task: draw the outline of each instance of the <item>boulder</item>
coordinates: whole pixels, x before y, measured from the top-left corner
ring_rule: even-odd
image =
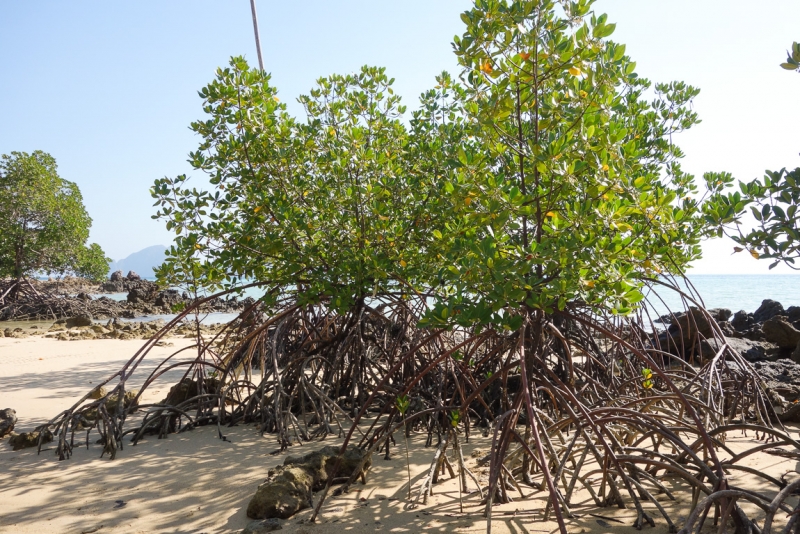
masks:
[[[785,317],[779,315],[775,315],[763,323],[762,330],[765,339],[770,342],[775,344],[784,349],[795,349],[800,341],[800,331],[795,328]]]
[[[83,314],[67,319],[65,325],[67,329],[72,328],[90,326],[93,324],[93,317],[89,314]]]
[[[124,276],[122,271],[121,270],[117,270],[110,275],[109,280],[109,281],[114,282],[121,282],[124,280]]]
[[[259,486],[255,494],[250,501],[247,508],[247,517],[254,519],[265,519],[274,518],[287,519],[296,513],[311,506],[311,501],[313,478],[311,470],[301,466],[294,466],[286,467],[282,466],[278,468],[272,479]]]
[[[743,331],[747,330],[752,327],[756,323],[752,315],[743,310],[740,310],[734,314],[731,324],[737,331]]]
[[[198,383],[194,380],[185,377],[182,381],[172,386],[165,399],[160,404],[173,406],[177,406],[199,395]],[[208,377],[204,379],[203,385],[204,387],[204,393],[216,393],[220,385],[217,379]]]
[[[770,299],[765,299],[757,310],[754,312],[753,317],[755,322],[762,323],[778,315],[787,315],[781,303]]]
[[[10,408],[5,409],[0,411],[0,438],[3,438],[12,433],[13,430],[17,421],[16,411]]]
[[[96,334],[100,335],[104,335],[110,333],[110,330],[109,330],[105,327],[99,324],[95,324],[91,326],[91,330]]]
[[[125,278],[129,281],[136,281],[141,280],[141,276],[137,274],[137,273],[133,271],[129,271]]]
[[[159,292],[156,296],[155,301],[155,306],[170,307],[182,301],[182,297],[178,291],[173,289],[170,289]]]
[[[749,362],[759,362],[778,355],[779,351],[779,346],[767,342],[738,338],[726,338],[726,342],[731,349]],[[703,358],[712,358],[719,351],[721,344],[717,339],[712,338],[701,342],[700,347]]]
[[[136,304],[137,303],[143,303],[149,301],[151,298],[151,294],[144,289],[140,288],[132,288],[129,292],[127,296],[127,302]]]
[[[121,279],[117,280],[105,282],[100,286],[101,291],[109,293],[120,293],[124,291],[124,284]]]
[[[36,447],[38,446],[41,435],[39,431],[34,431],[30,432],[17,434],[12,434],[9,440],[9,445],[11,445],[15,451],[26,448]],[[47,430],[41,438],[43,443],[47,443],[53,441],[53,434]]]
[[[691,344],[698,333],[705,337],[713,337],[713,328],[708,316],[701,310],[695,307],[690,307],[687,313],[681,314],[673,317],[669,331],[672,336],[678,339],[683,339],[685,344]]]
[[[363,474],[371,465],[371,457],[365,455],[365,451],[351,444],[346,450],[338,469],[335,469],[340,448],[332,445],[299,457],[287,457],[283,465],[270,472],[270,478],[264,483],[260,485],[247,507],[247,517],[254,519],[276,518],[287,519],[299,511],[311,506],[312,491],[320,489],[325,486],[329,478],[346,478],[359,473]]]
[[[800,399],[800,364],[787,359],[781,359],[774,361],[765,361],[753,363],[753,367],[761,379],[768,390],[774,391],[781,395],[786,401],[793,402]]]
[[[107,391],[105,387],[101,386],[98,386],[91,391],[88,398],[95,400],[100,399],[107,395]]]
[[[280,520],[276,518],[272,518],[264,520],[251,522],[242,530],[240,534],[265,534],[277,530],[281,530],[282,528]]]
[[[347,448],[339,466],[339,470],[334,471],[339,453],[341,448],[334,446],[328,446],[300,457],[288,456],[284,462],[284,466],[301,465],[312,468],[314,475],[314,484],[312,489],[318,490],[325,486],[329,478],[350,477],[359,468],[364,457],[364,450],[352,445]],[[371,465],[371,458],[367,458],[363,471],[367,471]]]
[[[726,308],[713,308],[706,311],[718,322],[728,321],[731,318],[732,314],[731,310]]]

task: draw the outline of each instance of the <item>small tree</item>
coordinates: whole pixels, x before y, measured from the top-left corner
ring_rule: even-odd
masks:
[[[41,150],[33,153],[13,152],[0,158],[0,278],[10,278],[19,281],[36,273],[52,273],[73,274],[93,279],[102,278],[108,271],[108,261],[98,244],[86,245],[92,218],[86,212],[78,186],[74,183],[63,179],[58,175],[55,159]]]

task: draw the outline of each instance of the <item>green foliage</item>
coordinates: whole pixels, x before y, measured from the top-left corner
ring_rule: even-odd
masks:
[[[410,405],[410,401],[407,395],[406,395],[396,397],[395,406],[399,413],[400,412],[401,416],[405,417],[405,414],[408,409]]]
[[[800,73],[800,43],[794,42],[792,45],[791,50],[787,51],[787,58],[786,62],[782,63],[781,67],[787,70],[792,70]]]
[[[453,45],[463,70],[464,89],[458,94],[465,133],[456,128],[442,148],[450,166],[440,183],[439,195],[448,199],[447,219],[427,249],[441,255],[439,277],[446,288],[446,296],[426,320],[430,324],[490,322],[516,330],[523,320],[509,311],[522,306],[550,313],[577,301],[622,314],[628,313],[642,298],[642,279],[663,272],[679,272],[699,254],[698,242],[702,234],[701,215],[692,178],[677,164],[683,153],[672,142],[673,135],[694,125],[698,119],[689,107],[698,90],[681,83],[655,85],[656,100],[643,100],[650,83],[637,77],[624,46],[607,40],[615,26],[591,11],[592,1],[567,2],[562,13],[552,1],[516,2],[477,2],[475,8],[461,15],[468,29]],[[437,113],[433,98],[423,102],[430,121]]]
[[[387,292],[414,262],[413,217],[419,186],[409,168],[413,163],[406,155],[407,133],[399,118],[403,110],[383,69],[365,67],[359,74],[322,78],[310,94],[300,97],[308,118],[302,123],[288,116],[264,72],[250,68],[242,58],[232,58],[230,68],[218,71],[216,80],[200,92],[210,119],[193,123],[191,128],[203,138],[200,149],[190,156],[193,166],[210,174],[214,193],[187,188],[185,176],[157,181],[152,190],[161,208],[156,217],[167,219],[167,227],[177,233],[176,243],[158,276],[167,279],[180,277],[181,264],[191,263],[194,276],[216,285],[244,278],[269,281],[284,289],[300,287],[307,302],[327,298],[338,308],[346,308],[368,295]]]
[[[98,244],[93,243],[88,246],[82,246],[77,251],[75,264],[70,268],[74,274],[96,281],[104,280],[108,273],[110,258],[106,257],[104,252]]]
[[[91,221],[83,205],[82,198],[77,185],[58,176],[55,159],[40,150],[31,154],[16,152],[1,157],[0,164],[0,277],[22,278],[40,272],[48,273],[73,274],[96,279],[104,277],[108,270],[108,260],[97,243],[86,247]]]
[[[191,124],[202,140],[190,163],[210,176],[214,191],[191,189],[185,176],[158,180],[152,189],[161,217],[177,238],[158,277],[172,284],[190,278],[213,288],[234,285],[243,279],[262,281],[281,289],[274,294],[297,292],[303,302],[325,301],[341,311],[367,298],[415,291],[433,298],[424,325],[493,324],[516,330],[523,320],[515,310],[534,309],[550,313],[575,301],[624,315],[641,302],[643,279],[665,272],[677,273],[698,256],[703,220],[692,177],[680,169],[681,152],[672,137],[698,122],[689,105],[699,91],[682,83],[655,85],[655,100],[644,100],[652,84],[638,77],[624,46],[607,40],[615,26],[592,12],[592,0],[564,3],[565,13],[552,0],[512,2],[480,2],[462,16],[467,30],[453,45],[463,70],[459,81],[442,72],[407,125],[400,119],[404,109],[383,69],[365,66],[357,75],[323,77],[300,101],[307,115],[302,121],[289,117],[267,75],[235,57],[200,94],[208,119]]]
[[[779,171],[765,171],[764,178],[738,183],[738,191],[732,190],[734,179],[729,173],[708,173],[705,177],[707,187],[713,194],[704,207],[706,222],[714,228],[717,236],[727,235],[740,246],[734,247],[734,252],[748,251],[755,259],[771,259],[770,270],[782,262],[794,269],[800,268],[796,263],[800,256],[800,215],[797,210],[800,199],[800,167],[790,171],[784,168]],[[787,63],[780,64],[783,68],[800,72],[800,45],[796,41],[788,53]],[[755,219],[755,227],[746,230],[742,227],[749,222],[743,218],[750,215]]]

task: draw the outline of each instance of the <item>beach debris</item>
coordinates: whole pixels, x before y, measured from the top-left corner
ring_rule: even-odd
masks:
[[[253,519],[276,518],[287,519],[299,511],[312,506],[312,492],[322,489],[331,480],[344,482],[359,475],[365,484],[365,472],[371,467],[371,456],[363,450],[352,445],[347,447],[343,456],[339,459],[340,447],[328,446],[300,457],[287,457],[282,465],[271,471],[269,480],[259,486],[247,507],[247,516]]]
[[[0,412],[0,438],[3,438],[11,434],[14,429],[17,419],[15,410],[10,408],[6,408]]]
[[[263,534],[277,530],[282,530],[281,520],[277,518],[270,518],[263,520],[253,521],[246,526],[241,532],[240,534]]]
[[[8,443],[12,446],[14,451],[28,448],[37,447],[42,443],[50,443],[53,439],[53,434],[46,430],[43,435],[39,430],[17,434],[12,433]]]
[[[116,500],[113,509],[120,509],[126,506],[127,504],[128,503],[123,500]]]

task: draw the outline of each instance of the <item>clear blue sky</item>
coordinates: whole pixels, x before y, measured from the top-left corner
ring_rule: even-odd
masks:
[[[171,238],[159,222],[150,220],[153,209],[148,190],[155,178],[192,172],[185,159],[198,142],[187,126],[202,115],[197,92],[232,55],[243,55],[257,64],[248,0],[142,0],[123,2],[32,0],[0,1],[0,153],[41,149],[57,158],[62,176],[79,184],[93,222],[92,237],[116,260],[152,244],[168,244]],[[686,152],[685,169],[698,175],[707,170],[725,170],[747,179],[762,175],[763,170],[800,165],[800,76],[778,68],[791,41],[800,39],[800,0],[764,0],[758,4],[741,0],[598,0],[595,9],[619,24],[613,39],[626,43],[641,75],[656,81],[682,79],[704,90],[695,105],[704,122],[678,140]],[[411,108],[440,70],[457,70],[449,42],[463,30],[458,14],[470,6],[467,0],[408,0],[401,2],[354,0],[287,2],[258,0],[265,66],[293,112],[300,111],[293,99],[313,86],[315,78],[335,72],[350,72],[365,64],[383,65],[396,80],[395,88]],[[697,272],[766,272],[767,264],[742,255],[731,257],[729,243],[710,244]]]

